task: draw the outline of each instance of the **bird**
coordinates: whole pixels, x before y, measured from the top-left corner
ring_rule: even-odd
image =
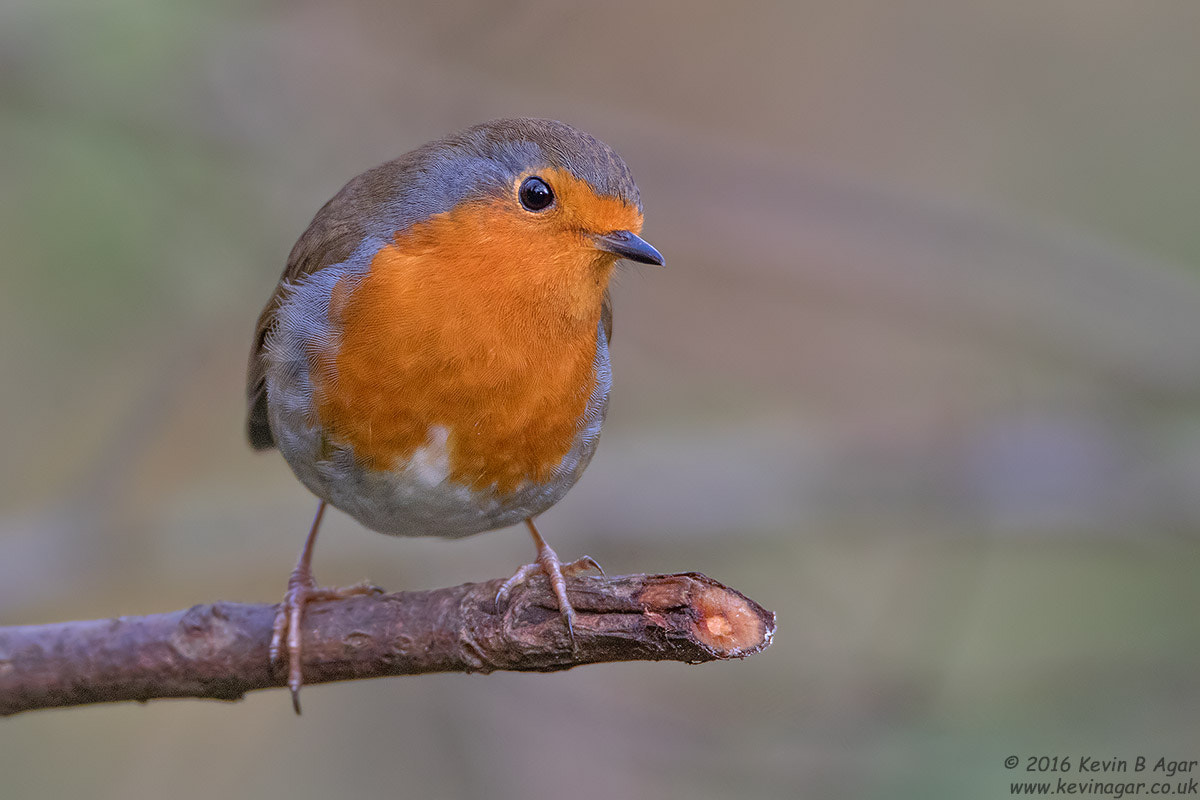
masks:
[[[281,277],[259,318],[248,364],[246,435],[254,450],[278,449],[298,480],[318,498],[317,511],[276,617],[270,651],[272,663],[286,661],[294,710],[300,714],[302,620],[308,602],[383,591],[365,583],[338,589],[317,586],[311,560],[326,505],[342,510],[370,530],[392,535],[458,538],[524,523],[536,546],[536,558],[503,583],[496,598],[498,608],[514,587],[540,572],[548,578],[572,644],[574,615],[563,575],[600,566],[587,555],[565,565],[541,535],[533,519],[560,500],[579,479],[595,453],[611,389],[612,302],[608,287],[619,259],[662,267],[665,258],[640,235],[643,223],[643,205],[630,169],[611,147],[569,124],[549,119],[509,118],[482,123],[435,140],[353,178],[320,209],[292,249]]]

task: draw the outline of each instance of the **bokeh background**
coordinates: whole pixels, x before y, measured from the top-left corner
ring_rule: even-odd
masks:
[[[701,570],[778,612],[777,643],[744,663],[599,665],[556,675],[435,676],[308,688],[300,720],[281,691],[259,693],[238,704],[179,701],[34,713],[0,721],[0,794],[4,797],[429,797],[723,798],[1008,796],[1007,755],[1200,756],[1200,546],[1200,4],[1068,2],[507,3],[0,1],[0,624],[161,612],[215,599],[266,602],[279,598],[315,505],[278,456],[252,454],[242,439],[243,370],[256,316],[310,215],[353,174],[446,132],[490,117],[532,114],[568,120],[614,145],[635,170],[647,210],[645,234],[669,259],[666,270],[626,267],[616,288],[615,391],[604,442],[586,477],[541,526],[562,555],[592,554],[612,572]],[[425,588],[507,575],[533,553],[520,528],[457,542],[387,539],[335,512],[324,528],[315,567],[324,583],[370,578],[389,588]]]

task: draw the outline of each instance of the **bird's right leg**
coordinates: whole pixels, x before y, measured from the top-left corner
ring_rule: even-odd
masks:
[[[273,664],[281,659],[286,638],[289,677],[288,682],[296,714],[300,714],[299,691],[303,681],[302,668],[302,624],[304,608],[310,602],[317,600],[333,600],[359,595],[382,593],[382,589],[364,581],[348,587],[318,587],[312,573],[311,564],[317,535],[327,502],[321,499],[309,533],[297,563],[290,576],[286,593],[275,620],[270,650],[270,658]]]

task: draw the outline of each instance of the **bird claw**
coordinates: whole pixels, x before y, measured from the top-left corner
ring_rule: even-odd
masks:
[[[500,608],[507,600],[513,588],[528,581],[530,577],[539,572],[545,573],[558,602],[559,610],[567,627],[568,633],[573,649],[575,645],[574,629],[575,611],[567,596],[565,576],[572,575],[594,569],[604,575],[604,571],[595,559],[585,556],[566,564],[562,563],[553,549],[543,540],[530,522],[530,527],[538,547],[537,561],[522,566],[500,586],[495,598],[496,613],[500,613]]]
[[[605,571],[599,563],[590,556],[585,555],[568,564],[563,565],[564,574],[569,574],[573,575],[579,573],[584,572],[590,569],[599,572],[602,577],[606,577]]]
[[[299,692],[303,682],[302,665],[302,620],[305,606],[312,602],[342,599],[354,596],[382,594],[384,590],[364,580],[347,587],[319,587],[310,572],[298,569],[291,574],[286,593],[275,618],[269,654],[272,665],[285,659],[285,644],[288,672],[288,684],[296,714],[301,714]]]
[[[496,613],[500,612],[501,606],[505,604],[513,588],[528,581],[534,574],[541,572],[551,579],[553,586],[553,567],[549,570],[545,569],[541,563],[535,562],[521,566],[514,575],[503,582],[494,599]],[[602,576],[607,576],[601,565],[591,557],[586,555],[574,561],[566,564],[558,563],[558,568],[562,576],[571,576],[591,570],[598,572]]]
[[[494,601],[496,613],[500,613],[501,606],[505,604],[513,588],[527,581],[530,576],[537,572],[542,571],[541,565],[537,563],[530,563],[522,566],[509,578],[503,582],[496,595]]]

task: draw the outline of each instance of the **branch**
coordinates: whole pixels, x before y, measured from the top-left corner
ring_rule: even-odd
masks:
[[[407,592],[312,603],[306,610],[303,648],[305,684],[429,672],[555,671],[589,663],[638,660],[672,660],[694,663],[743,657],[769,646],[775,629],[775,615],[735,591],[697,573],[568,578],[569,597],[577,613],[573,648],[546,580],[535,579],[517,587],[499,615],[493,604],[500,580],[421,592]],[[216,603],[159,615],[0,628],[0,716],[37,709],[117,701],[180,697],[238,700],[248,691],[285,685],[287,668],[269,663],[268,648],[277,605]]]

